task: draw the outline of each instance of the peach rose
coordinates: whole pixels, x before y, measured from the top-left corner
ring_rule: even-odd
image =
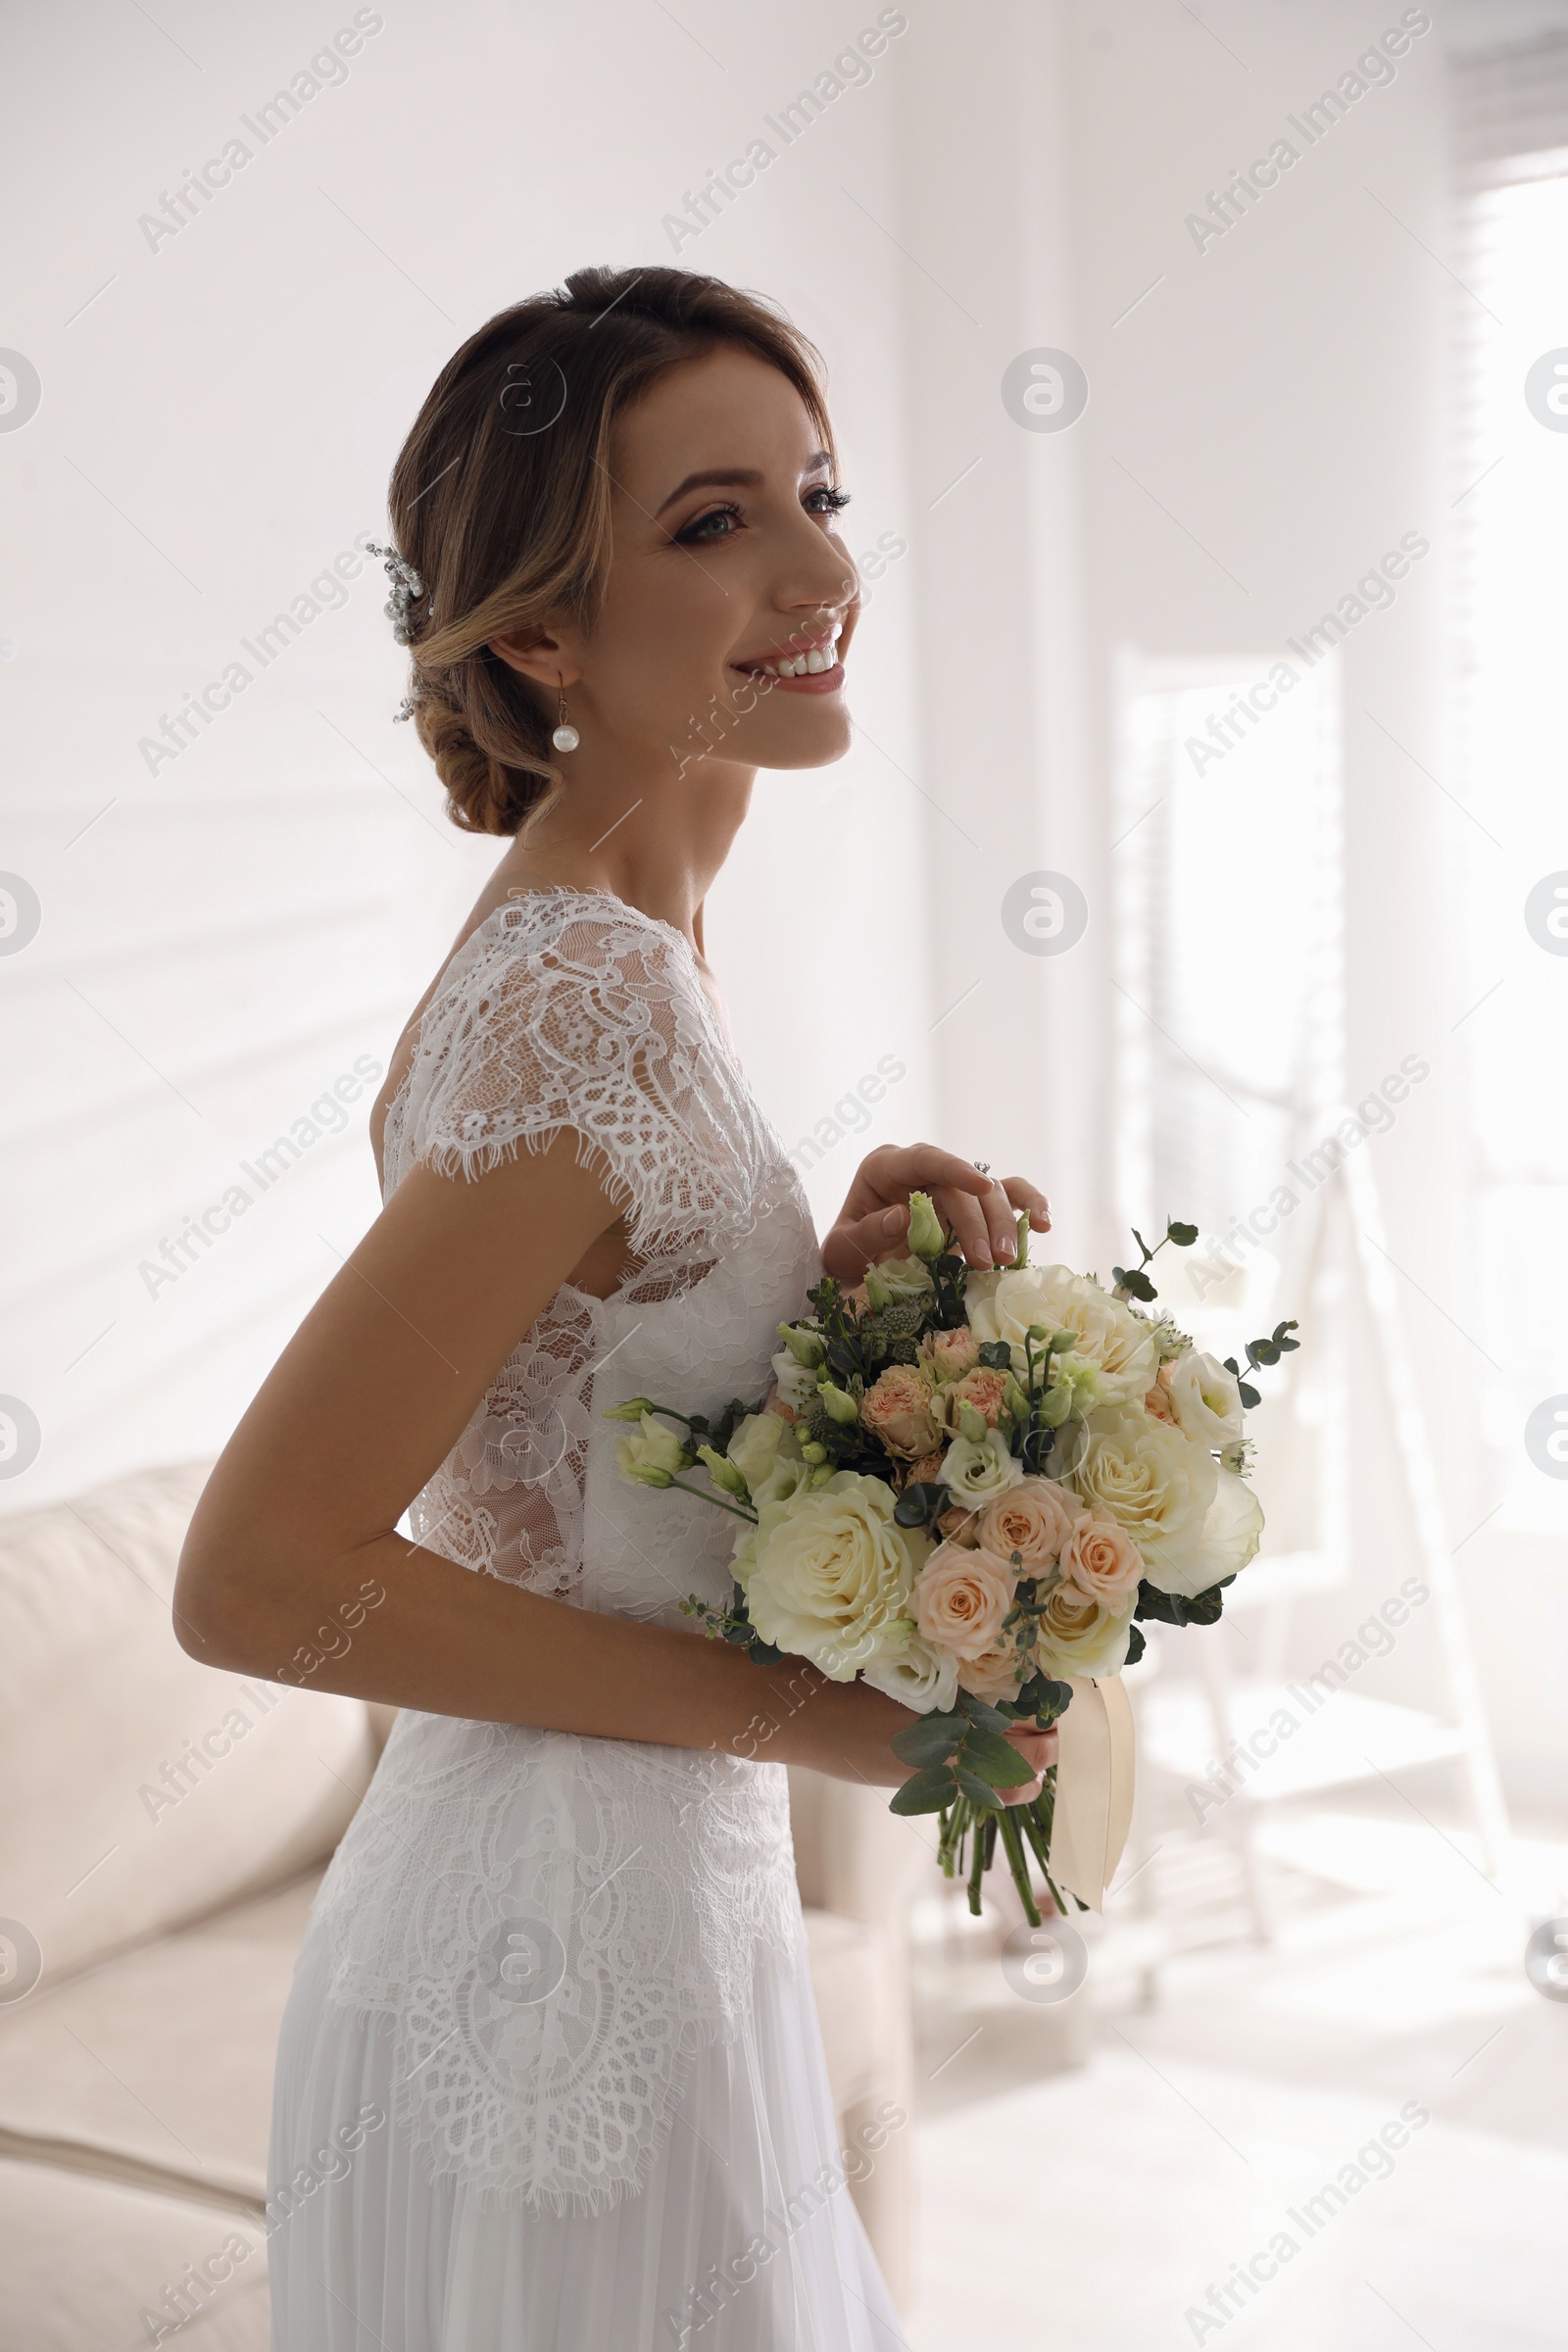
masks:
[[[1009,1561],[1015,1552],[1020,1555],[1020,1573],[1037,1577],[1053,1568],[1074,1526],[1085,1516],[1080,1500],[1052,1479],[1041,1477],[1027,1477],[985,1507],[979,1516],[977,1540],[986,1549]]]
[[[915,1460],[940,1446],[941,1433],[935,1411],[935,1390],[919,1368],[906,1365],[889,1366],[865,1393],[861,1400],[859,1417],[862,1426],[898,1458]]]
[[[978,1344],[972,1331],[965,1325],[954,1329],[929,1332],[920,1344],[919,1354],[935,1381],[945,1383],[958,1379],[978,1365]]]
[[[939,1483],[945,1450],[940,1446],[912,1460],[902,1475],[902,1483],[906,1485],[919,1483]]]
[[[954,1506],[942,1513],[936,1524],[940,1535],[957,1546],[972,1549],[978,1546],[978,1515],[975,1511]]]
[[[991,1649],[976,1658],[960,1660],[957,1671],[959,1686],[976,1696],[994,1702],[1015,1699],[1027,1661],[1014,1647],[1004,1650]],[[1020,1768],[1027,1776],[1027,1765]]]
[[[1145,1411],[1152,1418],[1171,1426],[1176,1426],[1176,1418],[1171,1405],[1167,1388],[1163,1383],[1163,1371],[1160,1380],[1147,1392],[1143,1401]]]
[[[960,1406],[967,1404],[980,1414],[989,1428],[995,1428],[1003,1411],[1007,1373],[988,1367],[975,1367],[941,1390],[938,1404],[948,1428],[958,1431]]]
[[[961,1659],[976,1659],[995,1647],[1012,1602],[1017,1579],[1009,1564],[985,1551],[943,1544],[930,1555],[916,1579],[912,1599],[917,1630],[935,1648]]]
[[[1141,1580],[1144,1571],[1142,1557],[1133,1542],[1115,1522],[1088,1515],[1079,1521],[1062,1548],[1059,1563],[1061,1574],[1084,1593],[1112,1607],[1120,1605]]]

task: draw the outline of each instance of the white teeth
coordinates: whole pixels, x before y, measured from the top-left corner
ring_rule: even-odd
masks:
[[[825,658],[820,649],[813,649],[806,656],[806,667],[808,674],[817,674],[832,666],[831,659]]]
[[[757,665],[760,674],[784,679],[828,671],[837,665],[836,642],[842,628],[840,623],[834,627],[831,638],[826,645],[794,658],[784,658],[775,664],[770,662]]]

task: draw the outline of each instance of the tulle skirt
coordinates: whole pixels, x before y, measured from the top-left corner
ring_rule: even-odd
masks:
[[[558,2214],[480,2198],[457,2180],[430,2179],[398,2131],[390,2021],[347,2012],[328,1997],[330,1958],[324,1929],[313,1927],[302,1953],[280,2034],[271,2134],[268,2222],[274,2352],[907,2352],[904,2334],[845,2182],[808,1966],[760,1952],[750,2016],[735,2039],[694,2053],[669,2132],[642,2189],[598,2214]]]

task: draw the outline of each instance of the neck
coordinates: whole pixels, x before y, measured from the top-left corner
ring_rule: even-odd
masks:
[[[574,755],[561,755],[566,780],[563,794],[502,859],[491,886],[507,890],[555,886],[605,891],[679,930],[702,952],[701,908],[748,809],[756,769],[708,757],[672,782],[664,771],[641,778],[622,764],[614,775],[576,771]]]

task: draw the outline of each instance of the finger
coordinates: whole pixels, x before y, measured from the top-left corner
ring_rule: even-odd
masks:
[[[834,1228],[822,1244],[823,1270],[838,1280],[852,1284],[859,1282],[869,1264],[898,1250],[908,1229],[909,1212],[906,1206],[895,1205]]]
[[[1002,1183],[994,1183],[979,1203],[986,1221],[993,1258],[1002,1264],[1011,1264],[1017,1257],[1016,1224],[1008,1197]]]
[[[1028,1210],[1031,1228],[1042,1231],[1049,1230],[1052,1222],[1048,1198],[1027,1180],[1017,1177],[1002,1179],[1002,1187],[1014,1210]]]
[[[933,1192],[938,1188],[951,1189],[979,1196],[990,1188],[993,1178],[978,1169],[971,1160],[927,1145],[917,1145],[890,1153],[891,1168],[901,1188]]]
[[[1038,1777],[1018,1787],[999,1791],[1004,1804],[1010,1807],[1029,1803],[1041,1793],[1043,1784]]]
[[[989,1269],[995,1262],[989,1225],[980,1201],[972,1194],[945,1189],[935,1197],[935,1203],[953,1233],[955,1247],[972,1268]]]

